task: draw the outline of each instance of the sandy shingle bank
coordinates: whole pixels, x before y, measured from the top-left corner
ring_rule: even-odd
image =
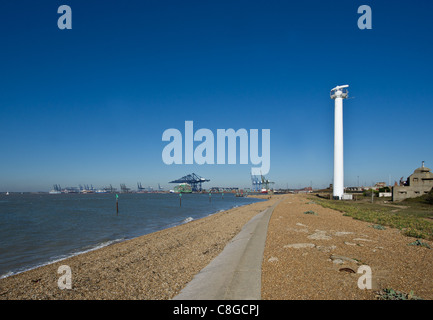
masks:
[[[371,227],[371,223],[355,220],[331,209],[323,208],[307,199],[305,195],[286,195],[284,200],[276,207],[269,223],[267,239],[262,267],[262,299],[376,299],[375,290],[390,288],[408,293],[413,290],[416,296],[426,299],[433,299],[433,249],[407,245],[415,240],[401,234],[399,230],[388,228],[380,230]],[[355,273],[362,264],[371,267],[373,290],[362,290],[358,288],[358,280],[362,274]],[[432,247],[433,243],[426,241]]]

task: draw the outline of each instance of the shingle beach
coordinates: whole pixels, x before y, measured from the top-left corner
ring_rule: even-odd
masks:
[[[172,298],[203,268],[223,250],[225,246],[241,229],[243,225],[256,215],[273,204],[276,198],[232,209],[181,225],[88,252],[45,266],[14,275],[0,280],[0,299],[117,299],[151,299],[156,300]],[[71,268],[72,278],[72,289],[59,289],[58,281],[61,276],[57,272],[60,265],[67,265]]]

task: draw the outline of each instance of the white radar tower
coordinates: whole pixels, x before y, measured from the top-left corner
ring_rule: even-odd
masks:
[[[343,99],[346,99],[348,96],[348,89],[349,85],[343,85],[335,87],[331,90],[330,97],[335,100],[334,129],[334,172],[333,191],[333,195],[334,199],[342,200],[344,193],[344,174],[343,151]]]

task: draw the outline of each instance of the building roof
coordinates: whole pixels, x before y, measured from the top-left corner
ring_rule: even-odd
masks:
[[[413,172],[415,173],[427,173],[431,171],[430,169],[424,166],[424,160],[422,163],[422,166],[418,168]]]

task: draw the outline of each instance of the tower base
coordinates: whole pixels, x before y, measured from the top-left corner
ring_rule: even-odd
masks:
[[[353,200],[353,195],[351,194],[344,194],[340,197],[341,196],[333,196],[333,200]]]

